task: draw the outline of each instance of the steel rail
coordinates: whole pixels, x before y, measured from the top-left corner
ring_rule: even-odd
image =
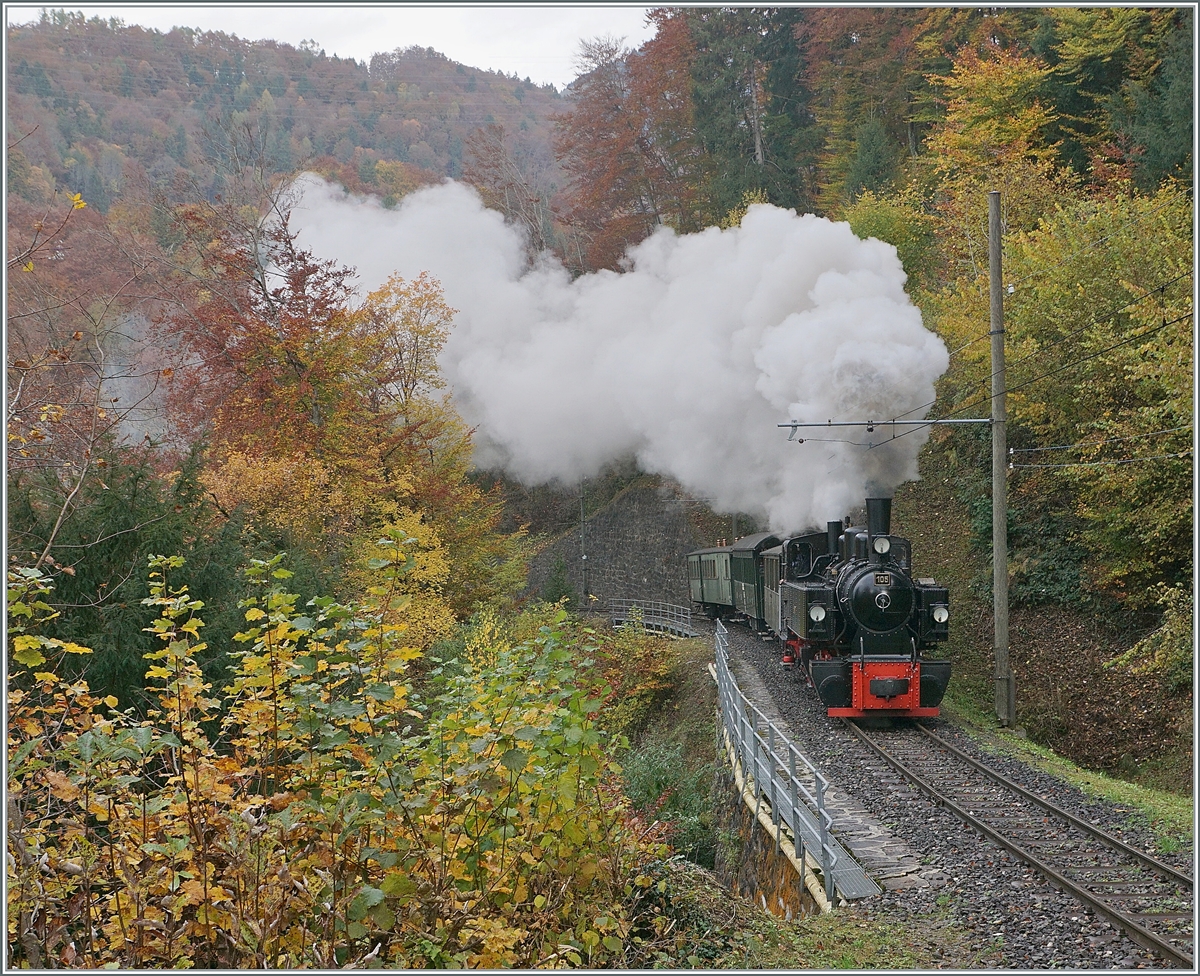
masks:
[[[1152,857],[1090,823],[1059,807],[988,767],[976,759],[945,740],[918,722],[917,727],[927,736],[957,757],[1005,787],[1067,821],[1084,832],[1111,846],[1116,848],[1155,872],[1183,886],[1194,888],[1193,879],[1179,870]]]
[[[1021,859],[1058,887],[1106,919],[1142,947],[1157,953],[1187,969],[1194,966],[1193,957],[1113,908],[1093,894],[985,822],[945,795],[874,741],[854,723],[843,719],[844,725],[863,742],[898,772],[937,802],[948,808],[969,825]]]

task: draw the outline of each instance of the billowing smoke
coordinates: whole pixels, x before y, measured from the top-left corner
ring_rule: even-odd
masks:
[[[903,289],[905,276],[893,246],[856,238],[847,225],[764,205],[752,206],[740,227],[681,236],[663,228],[629,252],[626,273],[601,272],[572,279],[548,256],[529,267],[520,236],[463,184],[448,183],[412,194],[395,211],[347,195],[319,180],[307,177],[292,221],[305,247],[358,269],[362,285],[372,290],[394,272],[413,278],[424,269],[438,278],[458,316],[440,362],[461,414],[477,428],[476,463],[505,470],[525,483],[575,482],[617,459],[635,454],[642,469],[670,477],[720,511],[766,516],[773,531],[792,531],[833,518],[861,504],[869,483],[877,494],[915,477],[924,430],[870,450],[865,445],[891,435],[852,428],[801,431],[805,444],[789,443],[780,421],[871,420],[922,415],[949,360],[942,341],[926,329]]]

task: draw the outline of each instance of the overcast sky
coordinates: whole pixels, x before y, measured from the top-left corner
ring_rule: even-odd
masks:
[[[608,34],[625,39],[634,48],[653,35],[645,24],[646,6],[607,4],[532,5],[338,4],[236,4],[174,4],[125,6],[105,4],[63,4],[64,9],[83,12],[86,16],[119,17],[125,22],[166,32],[176,25],[218,31],[251,40],[272,39],[298,46],[301,41],[312,39],[328,54],[368,62],[372,54],[415,45],[434,48],[453,60],[476,68],[498,70],[543,84],[549,82],[561,88],[576,77],[574,62],[581,40]],[[57,4],[6,5],[7,24],[19,24],[38,20],[41,10]]]

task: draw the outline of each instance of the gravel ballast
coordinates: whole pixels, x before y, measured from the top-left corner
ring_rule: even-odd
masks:
[[[752,669],[762,681],[753,684],[770,695],[801,748],[835,785],[853,797],[882,827],[929,866],[924,875],[934,881],[889,891],[845,909],[876,919],[910,927],[916,935],[935,921],[955,923],[967,933],[969,945],[946,947],[945,968],[1027,968],[1108,969],[1165,968],[1171,966],[1120,934],[1112,925],[1041,879],[1033,870],[906,784],[898,789],[897,775],[826,713],[798,670],[780,665],[780,645],[762,640],[742,625],[728,624],[733,674]],[[952,723],[940,718],[927,724],[938,734],[1012,780],[1138,848],[1189,873],[1193,864],[1190,850],[1166,856],[1156,851],[1154,836],[1131,810],[1086,795],[1075,787],[1018,760],[985,753]]]

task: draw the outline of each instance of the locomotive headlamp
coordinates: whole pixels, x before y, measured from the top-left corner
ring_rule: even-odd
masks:
[[[815,622],[820,622],[826,618],[826,612],[825,607],[819,604],[815,604],[809,608],[808,614],[811,620]]]
[[[885,536],[881,536],[874,539],[873,545],[874,551],[879,554],[886,554],[890,549],[890,539]]]
[[[932,611],[932,615],[935,622],[940,624],[946,622],[949,616],[949,612],[947,607],[939,605],[934,607]]]

